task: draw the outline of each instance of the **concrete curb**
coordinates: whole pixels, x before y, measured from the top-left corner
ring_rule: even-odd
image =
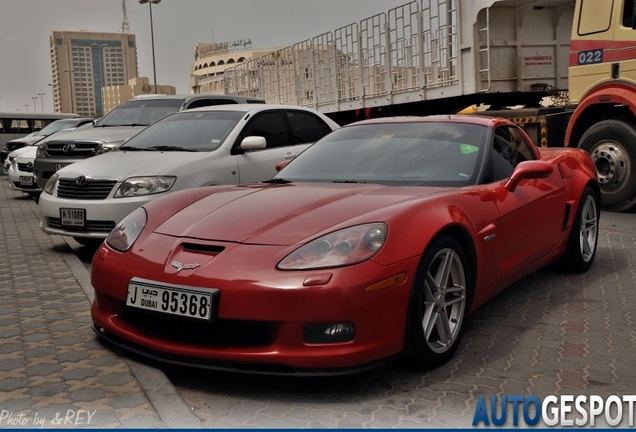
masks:
[[[160,418],[168,428],[200,429],[204,427],[201,421],[192,411],[162,371],[128,358],[124,358],[134,376],[152,404]],[[60,254],[91,304],[94,298],[94,291],[90,282],[90,275],[85,266],[75,254],[70,246],[63,236],[49,235],[56,249]],[[39,220],[39,214],[36,202],[32,201],[29,206]]]

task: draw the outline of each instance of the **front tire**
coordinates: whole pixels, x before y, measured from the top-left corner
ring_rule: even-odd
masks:
[[[469,269],[466,256],[458,242],[450,236],[441,236],[434,240],[424,254],[420,263],[414,284],[410,304],[408,330],[411,361],[419,366],[434,367],[447,362],[457,350],[463,333],[464,323],[469,309],[471,288]]]
[[[566,250],[563,259],[566,266],[570,271],[577,272],[583,272],[588,270],[591,266],[594,260],[597,248],[598,241],[600,210],[598,200],[596,195],[590,186],[586,186],[581,197],[574,222],[570,233],[567,242]]]
[[[632,125],[626,122],[617,120],[604,120],[595,124],[584,133],[579,142],[579,147],[587,151],[591,156],[597,169],[601,192],[601,203],[604,208],[615,211],[624,211],[636,204],[636,130]]]

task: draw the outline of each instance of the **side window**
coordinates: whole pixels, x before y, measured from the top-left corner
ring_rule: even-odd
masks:
[[[312,143],[318,140],[330,132],[331,130],[323,120],[313,114],[300,111],[287,111],[287,117],[289,121],[294,144]]]
[[[502,180],[509,177],[518,163],[524,161],[535,158],[534,157],[528,146],[516,129],[504,126],[495,130],[489,172],[486,179],[487,182],[492,182]]]
[[[9,132],[12,133],[23,133],[27,134],[31,132],[28,123],[26,119],[11,119],[11,123]]]
[[[186,109],[198,108],[201,107],[213,105],[209,99],[199,99],[191,102],[191,103],[187,105]]]
[[[255,115],[253,119],[248,123],[242,133],[240,134],[239,141],[248,136],[260,136],[266,138],[267,144],[267,148],[281,147],[290,145],[289,137],[287,135],[286,127],[282,117],[282,113],[278,111],[268,112]]]

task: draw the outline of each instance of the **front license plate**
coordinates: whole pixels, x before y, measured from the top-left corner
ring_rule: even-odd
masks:
[[[127,306],[162,313],[179,316],[209,321],[212,317],[213,299],[211,294],[185,290],[164,287],[143,285],[129,282],[126,303]]]
[[[33,184],[33,177],[29,176],[20,176],[19,178],[19,182],[21,186],[32,186]]]
[[[56,163],[55,166],[55,170],[57,171],[71,164],[67,163]]]
[[[61,208],[60,211],[61,224],[64,226],[81,227],[85,227],[85,210],[81,209]]]

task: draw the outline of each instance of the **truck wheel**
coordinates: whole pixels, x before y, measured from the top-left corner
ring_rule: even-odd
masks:
[[[633,126],[626,122],[615,120],[605,120],[595,124],[584,133],[579,142],[579,147],[587,151],[591,155],[597,170],[601,191],[601,204],[603,208],[615,211],[624,211],[636,204],[636,131]]]

